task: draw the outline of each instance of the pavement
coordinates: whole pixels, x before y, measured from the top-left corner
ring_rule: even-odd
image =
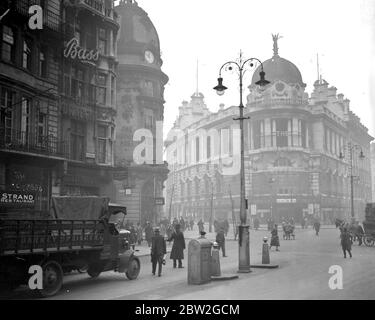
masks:
[[[130,281],[122,274],[110,271],[104,272],[96,279],[89,278],[87,274],[72,273],[64,278],[63,290],[57,295],[47,299],[56,300],[78,300],[82,299],[107,300],[212,300],[223,299],[228,300],[237,299],[241,300],[254,299],[306,299],[310,300],[321,299],[337,300],[346,299],[375,299],[375,247],[369,247],[353,245],[353,259],[344,259],[340,245],[339,231],[333,228],[323,228],[317,237],[313,229],[297,229],[295,240],[284,240],[280,237],[281,246],[278,253],[273,248],[270,252],[271,263],[279,264],[278,269],[252,269],[252,273],[240,274],[238,279],[223,281],[215,281],[202,285],[187,285],[187,251],[185,251],[184,269],[174,269],[168,255],[166,264],[163,268],[162,277],[152,277],[149,250],[146,246],[136,254],[140,256],[141,264],[141,271],[138,279]],[[233,240],[229,233],[226,244],[228,258],[220,258],[221,270],[223,274],[235,274],[238,269],[238,242]],[[250,258],[251,264],[261,263],[262,253],[262,240],[264,236],[269,236],[269,232],[264,230],[250,230]],[[329,285],[330,280],[333,274],[329,272],[333,265],[342,269],[342,289],[332,290]],[[10,294],[6,295],[7,299],[36,299],[28,289],[21,288]],[[197,237],[197,231],[185,231],[186,238]],[[214,240],[214,233],[209,233],[206,238]]]

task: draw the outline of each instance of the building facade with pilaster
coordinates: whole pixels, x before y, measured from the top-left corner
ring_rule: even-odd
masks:
[[[145,11],[140,7],[136,1],[128,0],[122,0],[115,9],[121,20],[121,26],[118,44],[118,57],[117,100],[118,110],[116,120],[116,140],[114,184],[112,194],[114,201],[127,207],[127,219],[133,223],[158,222],[163,214],[163,190],[168,171],[167,167],[162,158],[163,144],[162,123],[164,115],[164,88],[169,79],[161,69],[163,62],[161,56],[159,38],[155,27]],[[134,156],[138,149],[144,142],[149,148],[145,158]],[[142,142],[145,131],[147,138]]]
[[[311,220],[317,216],[323,223],[331,223],[336,217],[351,218],[351,191],[350,176],[353,175],[354,211],[356,218],[363,221],[365,204],[371,200],[370,142],[373,138],[368,134],[368,130],[351,110],[350,101],[322,79],[315,80],[313,92],[309,96],[305,89],[306,85],[298,68],[291,62],[278,55],[277,36],[274,40],[274,55],[263,63],[266,79],[271,83],[264,88],[260,88],[254,84],[259,78],[260,66],[255,70],[252,80],[248,87],[247,102],[244,111],[245,116],[250,118],[244,124],[246,197],[248,205],[248,218],[258,217],[264,222],[271,217],[279,222],[284,218],[293,218],[299,223],[304,216]],[[186,117],[190,107],[183,104],[179,117],[165,142],[170,173],[167,182],[167,194],[174,193],[167,201],[167,207],[171,207],[173,216],[193,216],[207,220],[227,218],[239,221],[240,193],[239,156],[239,129],[233,118],[239,115],[238,107],[221,108],[217,113],[202,114],[199,118]],[[181,125],[184,118],[190,119],[190,123]]]

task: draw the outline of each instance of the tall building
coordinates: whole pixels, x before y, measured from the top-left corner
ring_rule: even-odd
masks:
[[[117,63],[116,54],[119,23],[113,0],[79,0],[75,1],[65,1],[62,10],[63,42],[60,90],[61,101],[61,122],[60,126],[62,139],[68,143],[67,160],[61,171],[60,179],[54,190],[54,194],[67,195],[108,195],[108,188],[110,187],[114,160],[115,123],[116,109],[116,73]]]
[[[371,169],[372,187],[372,202],[375,202],[375,144],[373,141],[371,144],[371,151],[370,149],[371,155]]]
[[[373,138],[368,134],[368,130],[350,109],[348,101],[323,79],[316,80],[310,98],[305,90],[306,85],[298,68],[291,62],[279,56],[278,50],[277,37],[274,37],[274,55],[263,63],[266,79],[271,83],[265,88],[260,88],[254,84],[259,79],[260,65],[254,72],[253,79],[248,87],[249,91],[244,114],[251,119],[245,121],[244,131],[245,143],[245,164],[246,196],[248,200],[248,218],[257,216],[263,221],[273,216],[278,222],[284,217],[292,217],[299,222],[304,216],[311,218],[317,215],[324,222],[330,222],[336,217],[350,217],[350,175],[353,175],[354,206],[356,218],[363,219],[365,203],[371,199],[370,142]],[[194,118],[188,114],[192,112],[191,104],[183,104],[178,118],[165,143],[167,148],[167,161],[171,170],[167,183],[167,195],[173,193],[171,206],[173,215],[194,215],[209,221],[212,214],[216,219],[238,217],[240,204],[239,149],[240,142],[238,124],[232,119],[239,114],[238,107],[220,108],[219,112],[206,114],[204,111],[200,117]],[[361,150],[365,158],[360,160]],[[170,206],[169,198],[166,206]],[[351,170],[351,155],[353,161]]]
[[[0,169],[1,211],[6,212],[17,212],[26,213],[31,209],[35,216],[47,214],[50,208],[52,195],[107,195],[107,188],[111,181],[111,173],[114,163],[114,141],[116,106],[116,42],[119,25],[112,0],[50,0],[38,1],[18,0],[16,1],[1,1],[0,6],[1,12],[11,9],[1,22],[0,67]],[[33,29],[29,27],[29,7],[33,4],[38,4],[42,7],[43,29]]]
[[[153,24],[145,11],[139,7],[136,1],[122,0],[116,8],[116,11],[121,18],[121,25],[118,44],[118,60],[117,99],[118,111],[116,119],[116,140],[114,185],[112,198],[118,203],[126,205],[128,214],[127,218],[134,222],[157,221],[162,216],[162,204],[157,200],[162,201],[164,181],[167,177],[168,170],[161,157],[163,146],[162,125],[164,109],[164,87],[169,79],[161,70],[163,62],[161,57],[159,37]],[[147,132],[145,143],[151,148],[146,160],[135,159],[134,155],[137,151],[137,147],[142,144],[142,132]]]
[[[30,16],[29,11],[30,1],[21,0],[17,1],[0,1],[0,12],[4,13],[10,9],[2,19],[0,26],[0,190],[1,197],[0,213],[14,217],[21,216],[30,210],[34,210],[36,218],[42,216],[49,210],[50,198],[58,173],[66,158],[66,143],[61,139],[59,124],[59,83],[60,61],[57,48],[61,47],[62,36],[61,29],[61,4],[59,0],[53,0],[45,1],[43,26],[43,30],[32,30],[28,26]]]

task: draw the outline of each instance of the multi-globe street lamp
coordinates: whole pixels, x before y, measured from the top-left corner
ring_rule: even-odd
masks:
[[[254,84],[264,87],[271,82],[265,80],[265,74],[262,62],[256,58],[250,58],[244,61],[242,58],[242,53],[240,53],[239,62],[229,61],[223,64],[220,69],[219,72],[218,84],[213,88],[217,93],[219,95],[223,95],[227,88],[223,84],[223,79],[221,74],[224,67],[227,67],[223,70],[233,71],[234,66],[239,73],[239,80],[240,100],[239,109],[240,113],[239,117],[233,120],[240,120],[240,214],[239,237],[239,268],[238,272],[243,273],[250,272],[250,257],[249,234],[249,225],[247,224],[245,196],[245,182],[244,159],[244,144],[243,119],[249,119],[249,117],[244,117],[243,112],[244,107],[243,102],[243,76],[247,66],[254,68],[254,61],[258,61],[261,65],[260,78],[261,79]]]
[[[350,142],[347,143],[347,148],[349,155],[349,160],[350,180],[350,187],[351,217],[352,219],[355,218],[354,209],[354,183],[353,168],[354,162],[353,164],[354,157],[353,155],[355,151],[359,151],[359,156],[358,156],[361,160],[365,158],[362,148],[360,145],[354,144]],[[345,155],[341,150],[340,152],[339,157],[342,161],[343,160],[345,159]]]

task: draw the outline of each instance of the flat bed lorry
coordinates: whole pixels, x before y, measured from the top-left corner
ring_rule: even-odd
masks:
[[[36,265],[41,267],[43,276],[43,287],[35,290],[43,297],[53,296],[62,288],[64,273],[75,269],[79,270],[87,267],[87,272],[89,276],[94,278],[99,276],[101,272],[112,270],[123,273],[131,280],[136,279],[140,271],[140,262],[129,245],[129,233],[120,231],[116,227],[113,217],[119,214],[126,215],[126,208],[118,205],[110,204],[108,198],[90,197],[62,197],[54,199],[55,205],[55,213],[52,218],[44,219],[14,219],[4,218],[0,219],[0,286],[13,288],[23,284],[27,285],[32,274],[29,274],[29,268]],[[63,208],[60,203],[67,204],[76,210],[82,202],[85,209],[90,212],[83,219],[71,219],[72,212]]]

